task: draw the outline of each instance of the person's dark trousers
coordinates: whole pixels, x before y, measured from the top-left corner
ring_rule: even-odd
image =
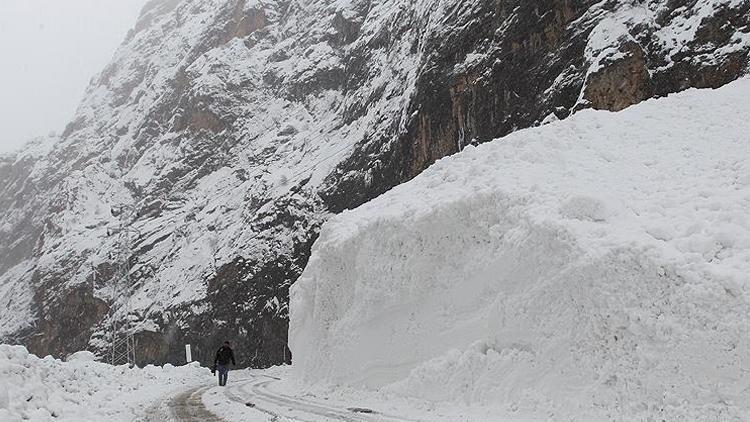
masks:
[[[221,386],[225,386],[227,382],[229,369],[227,366],[223,365],[218,365],[218,367],[219,385]]]

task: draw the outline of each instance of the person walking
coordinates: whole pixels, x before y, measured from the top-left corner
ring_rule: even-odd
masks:
[[[229,341],[225,341],[223,346],[219,348],[216,354],[212,371],[214,374],[218,369],[219,377],[219,386],[226,386],[228,377],[229,367],[228,368],[230,361],[233,366],[236,365],[234,354]]]

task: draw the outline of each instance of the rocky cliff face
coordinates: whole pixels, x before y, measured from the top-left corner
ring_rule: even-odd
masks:
[[[513,1],[491,0],[154,0],[147,4],[135,26],[104,71],[93,79],[76,115],[59,139],[41,140],[17,154],[0,158],[0,313],[0,340],[25,342],[36,353],[62,355],[85,347],[103,351],[109,341],[105,327],[113,317],[137,332],[140,362],[180,362],[184,343],[193,343],[194,354],[205,362],[221,339],[235,339],[243,365],[267,366],[287,359],[288,289],[303,269],[320,226],[330,214],[354,207],[413,177],[439,158],[457,152],[466,144],[487,141],[515,130],[561,118],[585,107],[618,110],[645,99],[693,87],[717,87],[747,73],[750,47],[750,0]],[[128,294],[113,289],[121,246],[117,232],[124,225],[133,236],[129,258],[132,269]]]

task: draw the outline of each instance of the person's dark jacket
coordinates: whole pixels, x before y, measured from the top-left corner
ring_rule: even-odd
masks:
[[[230,362],[234,365],[236,365],[233,350],[227,346],[223,346],[217,351],[214,363],[215,368],[217,364],[224,366],[228,365]]]

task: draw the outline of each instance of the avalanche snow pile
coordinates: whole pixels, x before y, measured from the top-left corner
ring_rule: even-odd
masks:
[[[126,366],[112,366],[94,361],[94,355],[89,352],[79,352],[72,355],[64,362],[51,357],[39,358],[31,354],[22,346],[0,345],[0,422],[39,421],[67,421],[72,422],[108,420],[112,422],[133,420],[144,412],[150,403],[168,393],[188,385],[199,385],[210,379],[207,370],[196,365],[174,367],[168,364],[163,367],[150,366],[131,369]]]
[[[306,270],[292,289],[290,341],[298,374],[308,380],[362,387],[438,401],[494,406],[506,412],[576,420],[650,420],[745,420],[750,409],[750,143],[750,79],[744,79],[717,90],[693,90],[637,105],[621,112],[584,111],[564,121],[522,131],[440,161],[412,181],[355,210],[338,215],[325,225]]]

